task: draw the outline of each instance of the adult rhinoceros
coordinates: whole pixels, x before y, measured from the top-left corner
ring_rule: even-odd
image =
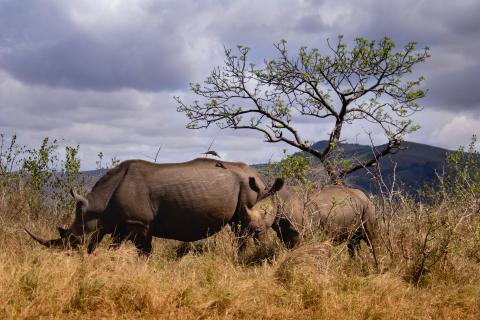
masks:
[[[272,199],[267,199],[256,205],[260,208],[264,208],[264,228],[272,227],[287,248],[294,247],[299,241],[301,230],[307,227],[316,229],[321,228],[336,242],[346,241],[350,255],[354,255],[363,239],[368,245],[372,245],[375,237],[376,219],[373,205],[366,195],[360,190],[338,185],[331,185],[314,192],[308,199],[303,199],[301,193],[291,187],[285,187]]]
[[[123,162],[100,179],[85,198],[71,191],[77,202],[74,223],[67,229],[58,228],[61,237],[53,240],[45,240],[27,231],[35,240],[48,247],[77,246],[82,243],[88,242],[87,250],[91,253],[106,234],[112,234],[113,244],[117,245],[126,240],[131,240],[140,251],[150,255],[152,237],[168,238],[184,241],[193,241],[205,238],[221,230],[224,225],[230,224],[238,237],[244,240],[243,234],[253,234],[258,228],[255,224],[257,220],[249,218],[259,215],[253,211],[254,205],[260,200],[274,194],[283,187],[283,180],[277,178],[269,191],[257,172],[252,168],[242,163],[224,162],[202,158],[183,163],[157,164],[139,160],[131,160]],[[243,248],[245,241],[241,242]]]

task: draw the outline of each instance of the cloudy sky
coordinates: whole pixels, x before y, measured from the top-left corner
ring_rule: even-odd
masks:
[[[250,1],[205,0],[166,1],[132,0],[128,1],[112,0],[28,1],[0,0],[0,131],[8,136],[16,133],[23,144],[35,146],[46,136],[57,138],[61,144],[80,145],[83,169],[94,168],[97,152],[103,151],[107,158],[116,157],[120,159],[153,157],[161,145],[160,162],[187,160],[197,156],[215,139],[214,148],[226,159],[256,163],[279,157],[284,145],[264,143],[257,133],[212,129],[198,131],[185,129],[187,118],[177,112],[173,96],[178,95],[188,102],[196,98],[188,91],[188,83],[204,80],[211,69],[223,63],[223,48],[242,44],[251,47],[253,58],[260,59],[275,56],[273,43],[286,38],[292,48],[302,45],[324,48],[327,40],[342,34],[348,39],[359,37],[378,39],[389,36],[400,46],[411,40],[431,48],[431,59],[416,69],[416,75],[425,75],[428,97],[421,102],[425,109],[414,118],[423,128],[407,138],[409,140],[450,148],[466,144],[473,133],[480,133],[480,2],[476,0],[443,1],[427,0],[370,1],[306,0]],[[326,127],[306,123],[299,127],[305,138],[317,141],[327,137]],[[351,128],[344,137],[352,142],[367,142],[366,138]]]

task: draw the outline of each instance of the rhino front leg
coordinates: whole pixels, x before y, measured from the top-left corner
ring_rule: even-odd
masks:
[[[143,225],[137,224],[132,224],[127,227],[129,235],[129,239],[133,242],[135,246],[141,255],[149,256],[152,251],[152,235],[149,227]]]
[[[125,226],[116,225],[111,235],[111,242],[109,248],[112,249],[118,249],[124,242],[128,240],[128,234],[126,233]]]
[[[127,238],[123,236],[118,234],[114,234],[116,235],[112,235],[111,243],[109,247],[111,249],[118,249],[123,243],[126,239]]]
[[[100,228],[95,231],[90,235],[87,247],[87,253],[90,254],[97,248],[99,244],[102,240],[105,235],[105,234],[104,230]]]

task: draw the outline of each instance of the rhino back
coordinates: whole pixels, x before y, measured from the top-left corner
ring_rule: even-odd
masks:
[[[327,186],[317,193],[314,197],[311,206],[312,216],[318,216],[319,222],[327,231],[344,233],[359,227],[362,222],[366,219],[367,208],[369,204],[369,200],[364,193],[358,190],[342,186]]]

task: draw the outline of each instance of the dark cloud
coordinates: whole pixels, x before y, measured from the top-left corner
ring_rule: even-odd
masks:
[[[315,14],[308,14],[306,15],[301,17],[296,23],[295,29],[300,32],[314,34],[319,32],[319,30],[328,30],[329,28],[322,20],[322,19],[319,15]]]
[[[126,88],[132,88],[150,91],[172,89],[178,87],[184,87],[188,80],[188,65],[178,57],[174,49],[166,50],[162,47],[161,39],[157,40],[158,46],[142,48],[140,43],[134,39],[128,43],[110,44],[93,39],[84,34],[73,34],[61,42],[35,48],[17,49],[2,55],[0,66],[19,79],[29,83],[78,89],[111,90]]]
[[[67,17],[61,7],[53,5],[51,1],[31,1],[27,2],[19,1],[7,1],[0,1],[0,38],[1,54],[7,53],[18,48],[31,49],[49,42],[53,39],[61,39],[67,36],[71,32],[75,30],[75,28],[68,16]]]
[[[152,91],[185,88],[191,75],[197,68],[195,59],[189,56],[189,45],[181,26],[175,26],[173,12],[156,17],[140,10],[132,21],[126,20],[106,31],[86,28],[80,22],[76,21],[68,11],[49,1],[40,2],[44,5],[30,5],[30,2],[4,1],[0,5],[1,18],[0,26],[2,33],[0,53],[0,66],[18,79],[28,83],[59,87],[108,91],[125,88]],[[135,19],[146,19],[143,23]]]
[[[480,111],[480,82],[479,78],[480,70],[480,64],[476,65],[455,69],[440,73],[437,73],[433,79],[426,82],[427,86],[431,88],[429,92],[429,104],[435,107],[450,109],[475,109]]]
[[[445,29],[458,36],[464,37],[477,36],[480,31],[480,20],[478,14],[480,11],[480,2],[476,1],[458,1],[450,6],[437,6],[430,10],[433,13],[429,16],[434,19],[443,19],[439,22],[445,24]]]

